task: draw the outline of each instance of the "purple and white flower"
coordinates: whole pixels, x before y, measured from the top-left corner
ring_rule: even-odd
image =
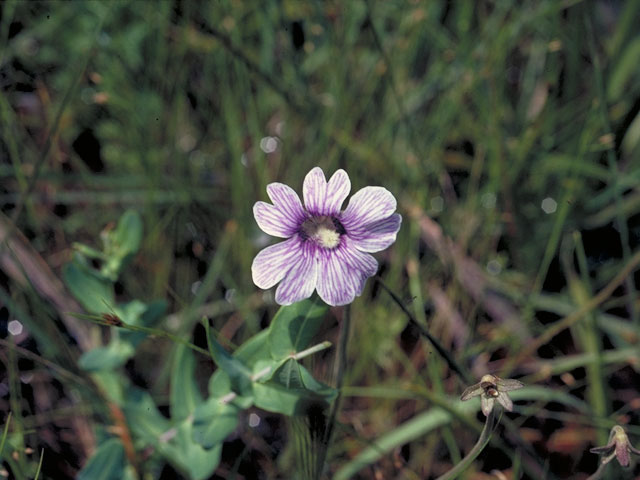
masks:
[[[376,259],[370,254],[386,249],[395,241],[402,219],[400,214],[395,213],[397,202],[393,195],[383,187],[369,186],[360,190],[352,196],[346,209],[341,212],[341,206],[351,190],[350,178],[341,168],[327,182],[323,170],[316,166],[305,177],[303,188],[304,208],[295,190],[281,183],[272,183],[267,186],[267,193],[273,204],[260,201],[255,204],[253,210],[257,224],[266,234],[288,239],[259,251],[252,264],[252,277],[255,284],[262,289],[268,289],[279,283],[275,297],[276,302],[282,305],[288,305],[309,297],[315,289],[324,302],[334,306],[348,304],[361,294],[367,279],[376,273],[378,266]]]

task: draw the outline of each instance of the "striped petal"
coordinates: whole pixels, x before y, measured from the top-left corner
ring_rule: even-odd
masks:
[[[374,187],[370,186],[362,189],[352,196],[346,210],[341,214],[340,219],[342,223],[348,232],[354,231],[363,228],[372,223],[383,220],[392,215],[396,209],[397,203],[395,198],[387,189],[377,186]]]
[[[289,305],[309,297],[316,288],[317,272],[316,248],[312,244],[306,243],[305,244],[299,243],[298,251],[301,253],[297,258],[295,263],[290,269],[285,277],[277,288],[275,298],[276,302],[281,305]]]
[[[302,252],[299,238],[296,236],[285,241],[268,247],[260,251],[253,261],[251,269],[254,284],[260,288],[267,289],[272,287],[284,278],[291,268],[299,262]]]
[[[361,251],[373,253],[378,252],[387,248],[394,243],[401,224],[402,218],[400,214],[394,214],[389,217],[360,227],[355,229],[350,229],[348,234],[355,248]]]
[[[253,209],[254,217],[261,230],[270,235],[282,238],[289,238],[297,231],[301,223],[298,219],[290,215],[288,211],[281,209],[277,206],[260,201],[254,205]]]
[[[322,205],[326,194],[326,181],[325,176],[321,168],[315,166],[306,176],[303,185],[303,195],[305,207],[309,213],[315,215],[319,214]]]
[[[275,182],[267,185],[267,193],[272,202],[280,211],[284,215],[298,225],[299,225],[306,219],[307,215],[303,208],[297,193],[290,187],[284,184]]]
[[[375,275],[378,269],[378,262],[373,256],[358,250],[345,240],[344,257],[354,290],[356,296],[360,296],[364,288],[367,279]]]
[[[317,287],[318,293],[325,303],[335,306],[351,303],[355,297],[361,294],[367,278],[375,274],[378,266],[377,261],[369,254],[361,252],[349,244],[349,240],[345,238],[341,246],[332,250],[319,250],[320,267],[318,274]]]
[[[343,170],[339,168],[332,176],[327,185],[326,194],[323,207],[321,214],[326,215],[339,215],[343,203],[352,188],[348,174]]]
[[[338,215],[343,202],[349,193],[351,188],[350,180],[346,172],[341,169],[335,172],[327,184],[324,173],[319,167],[316,167],[309,172],[305,178],[303,186],[303,194],[305,206],[308,212],[314,215]]]

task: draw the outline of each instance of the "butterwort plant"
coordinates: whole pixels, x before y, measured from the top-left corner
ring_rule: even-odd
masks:
[[[501,417],[502,410],[513,411],[513,403],[507,392],[525,387],[523,383],[514,379],[502,379],[494,375],[485,374],[478,383],[466,388],[461,397],[461,401],[465,401],[477,396],[481,397],[481,409],[486,418],[480,437],[474,446],[451,470],[440,476],[437,480],[452,480],[456,478],[469,467],[490,441],[493,431],[497,426]],[[496,402],[501,406],[496,408]]]
[[[306,175],[303,185],[303,205],[297,193],[290,187],[281,183],[272,183],[267,186],[267,193],[272,203],[259,201],[254,205],[253,212],[258,226],[266,233],[286,240],[259,251],[252,264],[252,280],[261,289],[268,289],[279,283],[274,297],[278,304],[289,305],[309,297],[317,290],[319,296],[327,304],[333,306],[350,304],[362,292],[367,279],[376,273],[379,264],[371,254],[385,249],[394,243],[402,220],[401,214],[395,213],[397,205],[395,197],[382,186],[366,186],[352,196],[345,210],[341,208],[351,189],[349,175],[342,169],[336,171],[327,182],[323,170],[316,166]]]

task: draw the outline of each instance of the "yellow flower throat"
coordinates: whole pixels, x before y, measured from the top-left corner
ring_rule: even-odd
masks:
[[[306,220],[302,225],[300,229],[303,238],[310,238],[323,248],[332,249],[336,247],[340,244],[341,229],[341,225],[337,224],[330,216],[320,216],[318,217],[312,217]]]

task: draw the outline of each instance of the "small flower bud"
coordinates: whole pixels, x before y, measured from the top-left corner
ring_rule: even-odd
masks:
[[[600,447],[591,448],[590,452],[603,455],[602,462],[603,465],[609,463],[615,456],[622,467],[628,467],[630,463],[630,453],[640,455],[640,451],[632,446],[624,429],[621,426],[617,425],[611,429],[608,444]]]

